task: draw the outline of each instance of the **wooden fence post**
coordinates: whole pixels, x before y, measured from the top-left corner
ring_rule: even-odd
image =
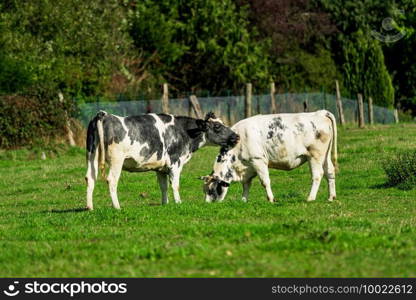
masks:
[[[364,111],[363,98],[362,94],[359,93],[357,98],[358,104],[358,124],[359,128],[364,128],[365,124],[364,117]]]
[[[231,106],[232,108],[230,101],[228,101],[227,104],[227,114],[228,124],[230,127],[233,123],[232,122],[232,110]]]
[[[192,108],[193,108],[197,118],[199,119],[203,119],[203,114],[198,100],[196,96],[195,95],[191,95],[189,99],[192,106]]]
[[[374,119],[373,104],[373,100],[371,96],[370,96],[368,100],[368,116],[369,122],[372,126],[374,123]]]
[[[309,99],[307,91],[305,89],[303,104],[303,111],[305,112],[309,112],[310,109],[309,104]]]
[[[394,117],[396,125],[398,122],[399,124],[399,118],[397,106],[394,110]]]
[[[162,105],[162,112],[166,114],[170,113],[169,112],[169,106],[168,89],[168,84],[164,82],[163,87]]]
[[[67,113],[67,111],[65,111],[65,127],[67,134],[68,141],[71,147],[72,146],[76,146],[75,140],[74,139],[74,135],[71,129],[70,124],[70,119]],[[61,103],[65,102],[64,101],[64,97],[62,93],[60,91],[58,94],[58,98]]]
[[[339,84],[338,80],[335,81],[336,85],[336,99],[338,115],[339,115],[340,124],[342,127],[345,123],[345,118],[344,116],[342,103],[340,90],[339,85]]]
[[[252,116],[252,85],[251,83],[247,83],[246,85],[245,102],[245,118]]]
[[[275,88],[275,84],[276,83],[272,82],[270,88],[271,105],[271,112],[272,114],[276,114],[277,113],[276,102],[275,95],[276,91]]]

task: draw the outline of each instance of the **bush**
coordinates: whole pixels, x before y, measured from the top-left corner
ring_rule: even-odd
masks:
[[[411,150],[413,151],[408,151],[397,154],[396,158],[386,160],[383,167],[388,179],[387,185],[391,186],[396,186],[399,188],[407,190],[414,188],[416,185],[416,150]]]
[[[25,145],[32,144],[40,139],[47,137],[54,137],[61,136],[65,133],[66,115],[67,111],[70,111],[70,103],[60,102],[57,96],[45,91],[31,94],[0,96],[0,148],[11,148]]]

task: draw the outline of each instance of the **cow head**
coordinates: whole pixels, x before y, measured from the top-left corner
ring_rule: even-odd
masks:
[[[204,180],[204,184],[203,188],[206,202],[221,201],[224,199],[227,193],[230,183],[227,182],[222,180],[217,176],[213,175],[207,175],[209,176],[204,176],[200,179]]]
[[[205,136],[207,140],[208,144],[221,145],[219,146],[231,148],[237,144],[239,140],[239,136],[228,127],[224,125],[220,119],[216,117],[214,113],[211,112],[206,115],[204,120],[200,119],[196,120],[198,129],[205,133]]]

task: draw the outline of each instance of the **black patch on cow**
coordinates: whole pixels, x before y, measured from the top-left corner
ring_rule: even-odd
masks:
[[[137,116],[129,116],[124,119],[125,124],[128,129],[128,135],[131,140],[131,144],[137,142],[142,145],[147,143],[149,148],[145,148],[141,150],[141,154],[143,154],[147,160],[149,158],[155,153],[157,153],[157,159],[160,160],[163,154],[163,145],[159,135],[159,131],[156,126],[156,122],[155,118],[151,115],[141,115]],[[146,154],[146,149],[148,149]]]
[[[279,132],[276,134],[276,136],[277,138],[282,145],[284,142],[283,137],[283,133]]]
[[[203,132],[198,128],[197,123],[197,119],[192,118],[183,116],[178,116],[180,117],[175,117],[175,128],[178,128],[179,132],[187,142],[188,150],[192,153],[199,149],[200,145],[204,139]]]
[[[145,161],[149,160],[150,158],[153,154],[152,150],[151,152],[150,149],[146,146],[144,147],[140,150],[140,155],[143,156]]]
[[[274,118],[273,118],[271,123],[270,123],[268,127],[269,129],[267,136],[267,139],[272,139],[274,136],[276,132],[277,134],[279,130],[284,131],[288,128],[284,125],[281,117],[276,117]]]
[[[180,163],[180,157],[187,151],[189,151],[186,146],[190,143],[190,139],[184,131],[181,135],[182,130],[173,125],[166,127],[163,137],[166,149],[168,154],[170,158],[171,164],[175,164]]]
[[[234,155],[232,155],[231,159],[231,163],[234,163],[236,160],[236,156]]]
[[[122,125],[121,121],[116,117],[112,115],[106,115],[103,119],[104,142],[104,144],[106,148],[113,143],[119,143],[125,138],[126,134],[126,132]]]
[[[215,180],[214,178],[210,184],[210,188],[208,190],[208,194],[212,196],[216,199],[221,195],[223,191],[223,187],[229,187],[230,185],[229,183],[224,181],[217,178]]]
[[[305,132],[304,131],[305,125],[303,123],[299,122],[296,124],[295,123],[295,127],[296,127],[298,132],[301,133]]]
[[[311,124],[314,132],[318,129],[317,128],[313,121],[310,121]]]
[[[197,120],[189,117],[177,116],[179,117],[175,117],[175,125],[171,125],[166,128],[163,135],[164,143],[172,164],[176,164],[180,165],[180,157],[194,152],[198,150],[203,140],[203,133],[199,127],[198,128]]]
[[[87,133],[86,142],[87,156],[87,160],[90,154],[94,154],[97,148],[98,142],[98,131],[97,124],[98,120],[103,120],[103,118],[108,114],[104,111],[99,111],[96,115],[90,122],[88,126]]]
[[[87,131],[86,146],[87,152],[87,156],[88,158],[88,153],[95,153],[96,147],[97,146],[96,143],[97,121],[97,116],[92,120],[90,121],[88,127]]]
[[[224,146],[220,148],[220,155],[222,156],[226,155],[229,149],[228,147]]]
[[[225,157],[230,149],[230,147],[228,146],[224,146],[220,148],[220,152],[218,156],[217,157],[217,163],[221,163],[225,161],[226,159]]]
[[[269,129],[276,130],[278,128],[282,130],[285,130],[286,128],[287,127],[283,124],[282,119],[281,117],[276,117],[272,119],[272,123],[269,125]]]
[[[216,186],[216,192],[219,197],[222,193],[222,186],[219,181]]]
[[[233,177],[233,175],[231,169],[228,169],[227,172],[224,177],[225,180],[230,181]]]
[[[171,115],[165,114],[157,114],[157,116],[161,119],[163,123],[170,123],[172,121],[173,117]]]
[[[319,139],[321,137],[321,133],[318,131],[316,126],[312,120],[311,123],[313,131],[314,134],[316,139]]]

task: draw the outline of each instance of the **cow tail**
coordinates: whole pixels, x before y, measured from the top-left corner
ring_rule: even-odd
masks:
[[[336,172],[339,172],[338,158],[337,143],[337,123],[335,117],[332,113],[328,112],[327,112],[326,116],[331,120],[332,124],[333,135],[332,144],[331,155],[332,161],[334,165]]]
[[[99,167],[102,177],[105,178],[105,152],[104,139],[103,120],[104,116],[108,114],[104,111],[99,111],[101,112],[97,113],[96,120],[99,143],[99,152],[98,150],[99,158]]]

